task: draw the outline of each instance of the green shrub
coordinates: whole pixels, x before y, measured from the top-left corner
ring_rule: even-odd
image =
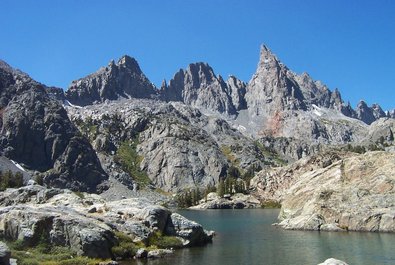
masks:
[[[0,171],[0,191],[2,191],[8,188],[18,188],[22,186],[23,186],[24,182],[23,178],[23,174],[19,172],[17,172],[14,174],[9,170],[5,172],[4,173]]]
[[[81,199],[85,199],[85,194],[82,192],[78,191],[74,191],[74,194],[80,198]]]
[[[57,246],[50,246],[42,235],[37,245],[33,247],[26,247],[21,240],[6,243],[10,246],[12,258],[18,259],[18,265],[96,265],[104,260],[94,259],[86,257],[77,256],[75,252],[71,250],[67,247]]]
[[[12,249],[19,251],[23,250],[25,248],[24,244],[22,240],[17,240],[15,241],[10,243],[11,250]]]
[[[142,244],[135,243],[133,242],[133,238],[121,232],[115,232],[115,236],[117,237],[119,244],[116,246],[112,247],[111,251],[113,254],[115,258],[126,259],[131,258],[135,255],[138,248],[142,247]]]
[[[43,175],[39,174],[35,176],[35,180],[37,184],[42,186],[44,184],[44,180]]]
[[[18,264],[21,265],[40,265],[40,261],[33,257],[32,258],[28,258],[23,260],[18,260]]]
[[[322,191],[319,195],[319,198],[323,200],[328,200],[334,192],[333,190],[326,190]]]
[[[162,235],[162,233],[158,231],[154,233],[150,235],[150,236],[148,239],[148,245],[151,246],[155,246],[159,248],[181,248],[183,245],[182,241],[178,238],[173,236],[170,236]]]
[[[121,143],[114,158],[115,162],[119,163],[124,170],[129,173],[132,178],[143,187],[147,186],[150,182],[149,176],[145,172],[140,169],[140,164],[144,158],[142,156],[138,155],[137,150],[138,140],[133,140],[131,141],[126,141]]]

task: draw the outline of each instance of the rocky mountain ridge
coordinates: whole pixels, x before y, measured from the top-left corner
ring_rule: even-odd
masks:
[[[68,118],[67,113],[60,103],[49,96],[45,86],[33,80],[26,74],[12,68],[3,62],[0,68],[0,124],[1,128],[0,141],[0,154],[19,163],[27,170],[31,170],[45,183],[54,187],[67,187],[75,190],[92,191],[102,190],[106,186],[100,186],[108,177],[103,170],[97,157],[88,140],[84,138]]]
[[[276,151],[285,158],[293,160],[301,158],[301,153],[306,155],[317,151],[320,145],[329,145],[360,144],[367,136],[367,131],[374,131],[374,122],[380,119],[393,119],[393,111],[384,112],[379,105],[375,104],[370,107],[364,102],[360,102],[355,110],[341,98],[340,92],[336,89],[332,91],[319,81],[315,81],[306,73],[299,75],[288,69],[267,47],[263,45],[260,52],[260,57],[256,72],[248,84],[231,75],[226,82],[220,75],[216,75],[211,67],[206,63],[192,63],[185,69],[180,69],[169,82],[164,81],[160,89],[153,88],[144,75],[145,85],[139,85],[140,81],[112,74],[108,74],[110,67],[103,68],[96,73],[72,83],[64,98],[78,105],[78,97],[84,102],[86,92],[100,94],[94,102],[100,103],[109,100],[134,97],[151,99],[168,102],[180,102],[197,109],[206,115],[212,115],[225,120],[233,127],[237,129],[245,135],[254,139],[271,138],[275,140]],[[135,67],[129,67],[125,75],[138,76],[143,75],[135,60],[130,58]],[[113,97],[108,97],[103,91],[116,91]],[[292,142],[292,146],[283,146],[283,138],[288,139],[288,143]],[[138,87],[145,92],[131,91],[133,86]],[[302,146],[308,147],[305,152],[298,151],[299,155],[290,149],[297,150],[306,149]],[[93,100],[89,100],[82,105],[91,104]],[[97,82],[105,84],[98,87]],[[56,95],[60,100],[63,96]],[[123,63],[119,62],[116,67]]]
[[[213,69],[206,63],[192,63],[185,69],[180,69],[168,83],[164,81],[160,89],[156,89],[143,74],[136,60],[128,56],[122,57],[116,65],[112,60],[107,67],[103,67],[97,72],[86,77],[72,82],[66,93],[66,98],[72,103],[78,105],[84,105],[122,98],[156,98],[166,101],[179,101],[191,106],[196,107],[205,112],[220,114],[230,117],[236,118],[242,110],[248,109],[249,115],[253,118],[257,116],[266,119],[284,111],[293,110],[310,111],[315,106],[337,110],[343,115],[360,120],[367,124],[383,117],[391,117],[392,111],[384,112],[378,104],[374,104],[370,107],[362,100],[354,110],[350,105],[342,100],[339,90],[330,91],[328,87],[319,81],[315,81],[306,73],[298,75],[287,68],[268,47],[262,44],[257,70],[248,84],[238,79],[234,76],[230,76],[226,81],[220,76],[215,74]]]
[[[21,120],[25,117],[35,117],[33,121],[28,119],[27,123],[40,124],[43,116],[49,127],[40,127],[40,136],[45,146],[45,151],[37,157],[48,157],[39,163],[28,161],[34,159],[29,150],[22,149],[31,145],[30,141],[13,134],[24,128],[11,119],[1,119],[2,131],[2,147],[4,155],[35,170],[49,172],[59,172],[51,182],[51,176],[44,179],[53,185],[66,185],[66,181],[56,184],[60,176],[68,176],[77,166],[86,163],[94,165],[89,172],[101,175],[97,184],[105,180],[108,174],[130,187],[136,187],[130,179],[130,168],[143,178],[147,177],[154,186],[170,192],[199,185],[214,185],[225,176],[228,168],[235,167],[242,173],[253,167],[257,169],[269,165],[277,164],[278,153],[285,160],[296,160],[304,156],[318,152],[326,145],[362,144],[366,146],[393,142],[394,123],[390,112],[384,113],[378,104],[370,108],[362,101],[356,110],[344,103],[338,90],[331,91],[319,81],[314,81],[306,72],[299,76],[287,68],[266,46],[262,46],[257,70],[248,85],[233,76],[226,81],[206,63],[190,64],[187,69],[178,71],[168,83],[164,82],[159,91],[142,72],[136,60],[125,55],[116,63],[112,61],[97,72],[73,82],[65,94],[61,89],[46,87],[32,80],[25,74],[10,67],[5,63],[1,63],[2,75],[3,87],[1,101],[5,107],[12,97],[25,90],[32,91],[31,86],[41,87],[41,97],[35,96],[29,101],[44,104],[41,109],[30,107],[23,116],[17,116],[24,106],[12,103],[10,109],[2,108],[3,116]],[[119,150],[121,146],[133,153],[135,166],[129,166],[129,173],[125,171],[125,165],[119,162]],[[59,156],[66,142],[72,144],[73,136],[82,132],[72,150],[85,146],[80,150],[64,156]],[[67,134],[65,142],[56,138],[60,127]],[[65,112],[56,100],[63,102],[69,117],[65,117]],[[74,161],[79,163],[65,162],[55,162],[58,157],[62,161]],[[50,137],[57,139],[51,147]],[[23,96],[16,101],[28,102]],[[59,120],[66,120],[65,128]],[[86,151],[89,156],[78,156]],[[42,146],[33,150],[43,150]],[[23,143],[23,148],[17,144]]]

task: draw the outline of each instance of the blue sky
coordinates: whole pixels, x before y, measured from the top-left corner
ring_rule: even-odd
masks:
[[[225,77],[232,74],[245,81],[249,81],[256,68],[259,57],[259,48],[262,43],[266,44],[289,68],[298,73],[306,71],[315,79],[323,81],[332,89],[339,88],[345,101],[349,100],[354,107],[360,99],[365,99],[369,105],[376,102],[381,104],[384,109],[395,109],[395,1],[387,0],[315,0],[293,1],[265,0],[258,1],[246,0],[205,0],[193,1],[187,0],[95,1],[91,0],[77,1],[43,0],[35,1],[1,0],[0,57],[11,65],[24,71],[40,82],[65,88],[74,80],[93,72],[110,61],[126,54],[136,58],[145,74],[155,85],[160,85],[163,78],[170,79],[178,69],[186,67],[190,62],[207,61],[217,73]]]

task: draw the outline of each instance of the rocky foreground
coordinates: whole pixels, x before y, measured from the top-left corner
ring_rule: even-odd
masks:
[[[300,161],[290,166],[270,172],[262,173],[252,181],[263,198],[275,199],[281,202],[282,206],[279,217],[280,221],[279,226],[288,229],[339,231],[395,232],[395,172],[393,168],[395,161],[395,154],[387,152],[368,152],[364,154],[338,154],[334,153],[324,154]]]
[[[78,255],[94,258],[110,259],[114,257],[113,247],[119,245],[119,232],[132,238],[134,242],[147,242],[153,234],[157,234],[176,237],[182,243],[181,247],[200,245],[212,240],[213,232],[205,231],[202,226],[162,207],[151,203],[147,200],[138,198],[107,202],[98,195],[59,189],[48,189],[38,185],[33,185],[15,189],[8,189],[0,194],[0,233],[6,240],[11,241],[19,240],[23,245],[32,246],[44,238],[51,246],[60,246],[67,247]]]

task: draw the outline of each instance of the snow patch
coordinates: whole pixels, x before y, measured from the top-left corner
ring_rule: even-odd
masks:
[[[323,115],[323,112],[321,108],[314,104],[312,104],[313,109],[314,107],[313,113],[318,116],[319,116],[319,117]]]
[[[245,129],[247,128],[241,125],[238,125],[237,128],[240,132],[246,132],[247,129]]]
[[[264,63],[268,63],[269,61],[270,60],[266,59],[265,58]]]
[[[17,168],[25,172],[27,171],[18,163],[12,160],[10,160]]]
[[[75,105],[71,104],[68,100],[64,100],[64,101],[63,105],[66,106],[77,108],[82,108],[82,107]]]
[[[313,110],[313,113],[318,116],[322,116],[322,113],[316,110]]]

